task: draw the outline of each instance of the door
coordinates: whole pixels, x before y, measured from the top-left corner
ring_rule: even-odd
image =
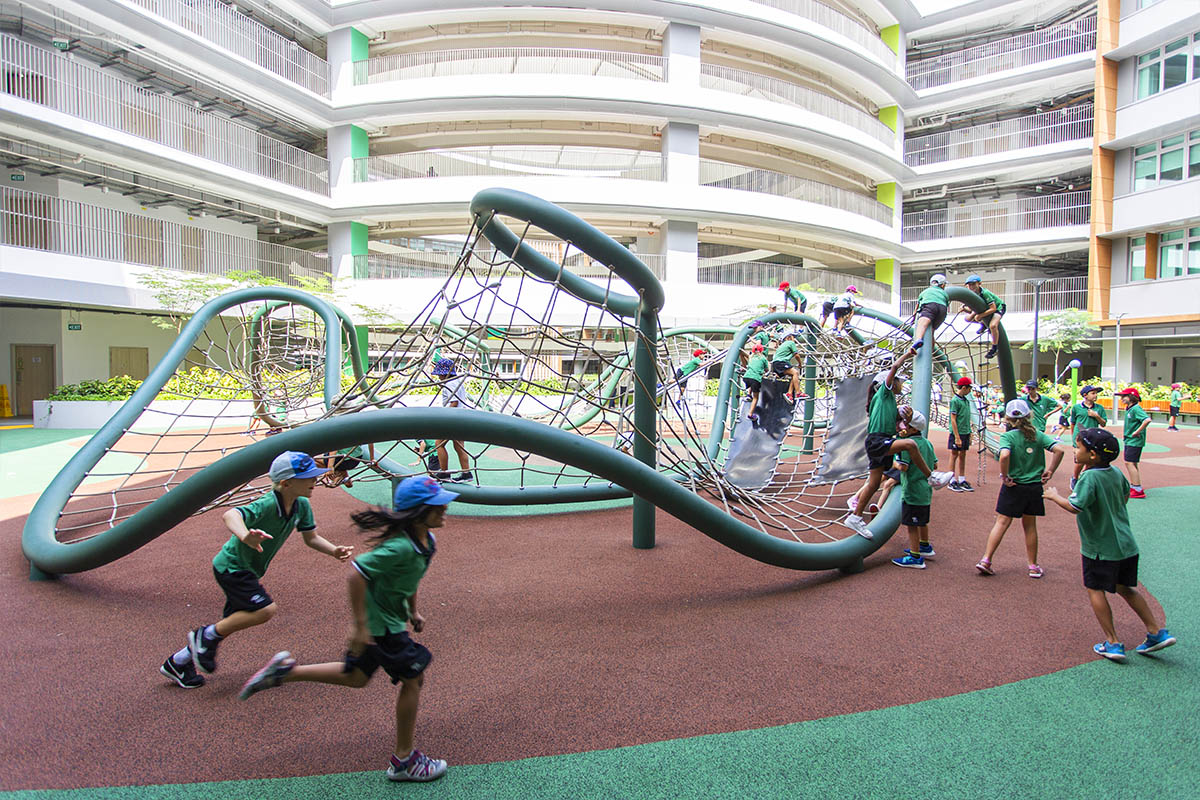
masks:
[[[16,417],[32,417],[34,400],[43,400],[53,392],[55,379],[54,349],[53,345],[27,345],[13,344],[14,381],[13,404]]]
[[[126,376],[139,380],[145,380],[148,375],[148,348],[140,347],[109,347],[110,377]]]

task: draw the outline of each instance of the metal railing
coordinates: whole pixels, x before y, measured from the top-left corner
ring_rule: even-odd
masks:
[[[354,279],[446,278],[452,273],[460,258],[458,253],[407,250],[399,253],[373,253],[353,256]],[[572,253],[563,262],[566,269],[581,277],[592,278],[608,278],[613,274],[608,267],[581,253]],[[664,277],[666,256],[652,254],[638,256],[658,278]],[[547,257],[558,260],[555,253],[546,252]],[[515,270],[510,275],[515,278],[520,276],[520,270]],[[539,251],[546,249],[531,241]]]
[[[354,181],[369,181],[423,178],[477,176],[561,176],[573,178],[618,178],[639,180],[662,181],[664,174],[662,153],[641,150],[567,145],[558,147],[518,146],[482,146],[431,150],[354,159]]]
[[[1059,227],[1085,225],[1090,221],[1090,191],[1084,190],[1018,199],[1000,200],[990,203],[958,206],[903,214],[902,241],[911,242]]]
[[[193,104],[151,91],[61,53],[43,49],[9,36],[0,35],[0,92],[222,164],[315,193],[329,195],[328,160],[265,135],[226,118],[199,110]]]
[[[235,271],[255,271],[265,276],[291,284],[298,283],[296,276],[314,277],[329,274],[329,261],[325,255],[289,247],[27,191],[0,186],[0,244],[86,258],[211,275],[222,275]]]
[[[329,65],[326,61],[278,33],[236,10],[234,5],[214,0],[131,0],[138,6],[230,52],[261,66],[268,71],[326,98],[329,94]]]
[[[919,166],[1069,141],[1090,141],[1093,135],[1093,104],[1087,103],[1058,110],[1030,115],[1018,118],[910,138],[905,141],[905,163],[910,166]]]
[[[768,194],[811,202],[847,211],[865,216],[887,225],[892,225],[893,210],[872,197],[828,184],[773,171],[701,158],[699,162],[699,180],[701,185],[718,188],[727,188]]]
[[[356,85],[415,79],[466,75],[537,74],[570,75],[655,81],[665,81],[667,73],[667,57],[653,55],[602,50],[538,47],[494,47],[406,53],[371,58],[354,64],[354,81]]]
[[[751,261],[740,261],[718,258],[700,259],[698,267],[698,283],[749,286],[776,289],[781,282],[786,281],[797,287],[808,285],[814,287],[814,292],[806,292],[810,309],[819,310],[820,300],[815,294],[831,295],[842,293],[847,285],[855,285],[861,297],[885,303],[891,303],[891,285],[868,278],[826,270],[812,269],[800,266]]]
[[[896,53],[882,41],[877,32],[868,27],[861,21],[833,7],[815,0],[751,0],[758,4],[767,6],[811,20],[860,44],[886,64],[894,65],[898,57]]]
[[[1048,280],[1041,288],[1038,309],[1039,313],[1065,310],[1070,308],[1087,309],[1087,276],[1068,276]],[[999,296],[1006,305],[1006,313],[1032,313],[1034,309],[1034,289],[1021,278],[1004,281],[984,281],[983,286]],[[907,317],[915,312],[917,298],[926,287],[922,286],[904,287],[901,293],[901,317]]]
[[[1096,16],[1091,16],[1060,25],[1053,26],[935,57],[908,61],[906,65],[906,79],[914,89],[921,90],[1013,69],[1094,50],[1096,46]]]
[[[709,64],[701,64],[700,83],[702,87],[791,105],[846,124],[863,131],[889,145],[895,141],[896,133],[868,111],[849,103],[818,91],[783,80],[765,76],[746,70]]]

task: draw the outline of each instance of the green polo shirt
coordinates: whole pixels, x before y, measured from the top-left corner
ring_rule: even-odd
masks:
[[[794,340],[789,340],[784,341],[775,351],[772,357],[772,361],[780,361],[790,363],[798,351],[798,347]]]
[[[928,482],[927,476],[920,470],[912,466],[909,455],[907,451],[899,453],[898,460],[903,463],[908,464],[909,468],[901,472],[902,497],[904,502],[913,506],[927,506],[931,504],[932,496],[932,489]],[[916,433],[912,438],[928,467],[932,470],[936,468],[937,460],[933,445],[923,436]]]
[[[950,400],[949,412],[954,415],[955,431],[958,435],[965,436],[970,435],[972,428],[972,422],[970,404],[966,398],[955,393]]]
[[[1169,401],[1169,406],[1178,407],[1181,405],[1182,397],[1181,391],[1176,389],[1171,391]]]
[[[797,289],[793,287],[786,290],[785,295],[796,302],[797,306],[800,304],[805,303],[807,299],[806,296]]]
[[[232,535],[212,561],[213,567],[218,572],[229,573],[248,570],[260,578],[264,575],[269,563],[293,530],[307,531],[314,530],[316,526],[308,497],[299,497],[294,500],[290,515],[285,515],[282,508],[282,499],[277,491],[270,491],[251,503],[236,508],[240,513],[247,528],[261,530],[273,538],[263,540],[261,553],[245,545],[236,535]]]
[[[1042,475],[1046,468],[1045,451],[1051,450],[1058,442],[1039,430],[1034,440],[1030,440],[1018,429],[1013,429],[1001,435],[998,449],[1000,453],[1009,451],[1008,475],[1014,482],[1024,484],[1040,483]]]
[[[680,373],[681,377],[689,375],[699,367],[701,363],[701,357],[693,357],[680,368]]]
[[[1070,415],[1070,423],[1076,427],[1076,433],[1083,429],[1101,427],[1107,424],[1107,415],[1105,409],[1101,406],[1098,403],[1089,409],[1082,401],[1073,406]],[[1094,410],[1100,415],[1101,419],[1097,420],[1088,414],[1089,410]]]
[[[1135,432],[1149,416],[1140,404],[1135,404],[1125,411],[1123,441],[1125,448],[1132,447],[1141,448],[1145,446],[1147,438],[1145,430],[1135,436]]]
[[[430,550],[423,552],[412,539],[402,534],[389,537],[367,552],[354,559],[352,565],[367,581],[366,602],[368,632],[374,637],[404,632],[411,617],[410,598],[414,595],[436,549],[436,541],[431,531],[429,535]]]
[[[1075,516],[1081,540],[1081,555],[1097,560],[1118,561],[1138,554],[1138,549],[1132,533],[1126,508],[1130,487],[1122,472],[1111,465],[1103,468],[1092,467],[1083,471],[1067,501],[1080,512]]]
[[[980,295],[986,304],[995,304],[998,311],[1004,307],[1004,303],[1000,297],[988,289],[981,287]]]
[[[744,377],[749,379],[761,381],[769,365],[766,357],[763,353],[759,353],[752,356],[749,361]]]
[[[942,287],[930,286],[920,293],[917,302],[918,309],[926,303],[933,303],[943,305],[948,305],[948,297],[946,292]]]
[[[895,396],[891,388],[885,385],[880,385],[869,402],[867,433],[882,433],[890,436],[895,434],[897,430],[898,411]]]
[[[756,342],[763,345],[764,349],[770,346],[770,335],[765,331],[760,330],[760,331],[751,336],[749,342],[751,346]]]
[[[1047,417],[1059,406],[1059,402],[1045,395],[1039,395],[1038,401],[1034,402],[1026,398],[1026,401],[1031,411],[1031,420],[1035,429],[1039,431],[1045,431]]]

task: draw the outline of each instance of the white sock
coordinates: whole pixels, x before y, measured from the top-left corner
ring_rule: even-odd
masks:
[[[202,634],[203,639],[207,641],[219,641],[224,638],[216,632],[215,624],[210,624],[203,629]]]
[[[1142,485],[1138,484],[1139,485],[1133,485],[1132,488],[1137,491],[1142,491]]]
[[[185,647],[173,654],[170,660],[178,667],[184,667],[192,661],[189,647]]]

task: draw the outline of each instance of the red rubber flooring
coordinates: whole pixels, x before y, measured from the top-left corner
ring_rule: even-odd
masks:
[[[869,561],[863,574],[800,573],[764,566],[730,551],[661,513],[656,549],[631,549],[628,510],[521,520],[450,519],[418,600],[429,626],[420,638],[434,653],[418,723],[418,746],[456,764],[489,762],[767,726],[918,701],[1010,682],[1079,664],[1096,636],[1081,584],[1074,519],[1053,509],[1040,529],[1044,580],[1027,578],[1019,525],[1011,529],[994,562],[1000,574],[986,579],[973,570],[991,521],[997,487],[994,463],[988,485],[973,494],[937,493],[930,530],[938,556],[925,571],[895,569],[888,561],[904,547],[902,530]],[[293,684],[240,703],[235,696],[243,681],[277,649],[291,649],[303,662],[339,659],[350,624],[343,577],[347,567],[303,547],[300,536],[287,543],[263,582],[281,606],[275,620],[223,643],[219,670],[202,689],[183,691],[156,672],[190,627],[216,620],[223,602],[208,563],[226,537],[217,513],[194,519],[113,565],[51,582],[29,583],[18,537],[32,497],[0,502],[0,582],[5,600],[0,615],[0,679],[5,687],[1,788],[55,788],[319,774],[379,768],[392,745],[394,690],[381,672],[365,690]],[[1151,487],[1196,483],[1200,452],[1186,447],[1196,437],[1154,429],[1150,439],[1174,447],[1171,453],[1147,457],[1143,473]],[[337,544],[356,541],[347,517],[359,504],[341,491],[323,489],[313,497],[320,532]],[[943,434],[934,434],[941,460],[948,465]],[[1066,462],[1054,482],[1065,489],[1070,467]]]

